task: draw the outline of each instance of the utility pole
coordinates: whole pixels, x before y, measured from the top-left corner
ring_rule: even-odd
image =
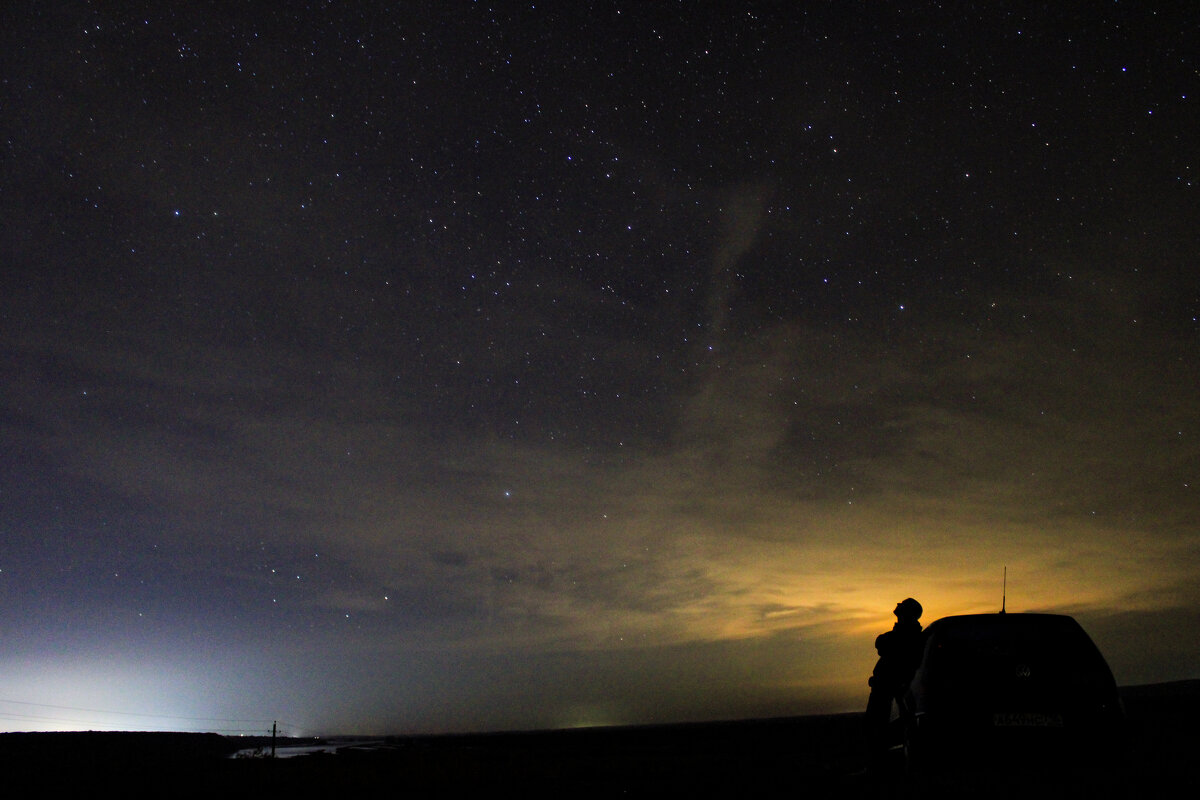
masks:
[[[273,721],[272,733],[271,757],[273,760],[276,756],[276,747],[277,725],[277,721]]]
[[[1004,569],[1002,583],[1002,606],[1000,614],[1006,614],[1006,580],[1007,568],[1005,564]]]

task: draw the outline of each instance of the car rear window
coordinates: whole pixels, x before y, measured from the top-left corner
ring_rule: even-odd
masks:
[[[924,669],[945,679],[954,675],[964,678],[981,673],[1019,677],[1022,669],[1036,670],[1042,678],[1054,676],[1081,678],[1084,674],[1101,675],[1109,673],[1103,657],[1082,628],[1070,617],[1015,615],[954,618],[930,626]]]

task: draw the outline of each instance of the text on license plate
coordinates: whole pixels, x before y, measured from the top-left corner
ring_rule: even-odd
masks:
[[[1000,727],[1063,727],[1062,715],[1055,713],[1023,712],[1000,712],[993,715],[993,725]]]

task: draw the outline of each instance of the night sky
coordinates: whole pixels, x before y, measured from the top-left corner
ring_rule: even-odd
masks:
[[[487,730],[777,716],[861,709],[880,631],[900,598],[918,597],[926,617],[999,610],[1006,567],[1008,610],[1073,613],[1097,641],[1123,685],[1200,677],[1200,216],[1199,15],[1185,3],[888,3],[510,2],[138,3],[6,1],[0,22],[0,729],[283,730],[289,734]]]

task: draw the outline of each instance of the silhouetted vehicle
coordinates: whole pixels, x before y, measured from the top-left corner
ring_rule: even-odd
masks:
[[[1003,613],[955,616],[940,619],[928,625],[922,662],[902,700],[901,721],[904,731],[906,760],[911,772],[921,777],[983,766],[990,770],[1058,770],[1110,765],[1123,747],[1122,735],[1124,716],[1113,675],[1098,648],[1075,620],[1066,615]]]

